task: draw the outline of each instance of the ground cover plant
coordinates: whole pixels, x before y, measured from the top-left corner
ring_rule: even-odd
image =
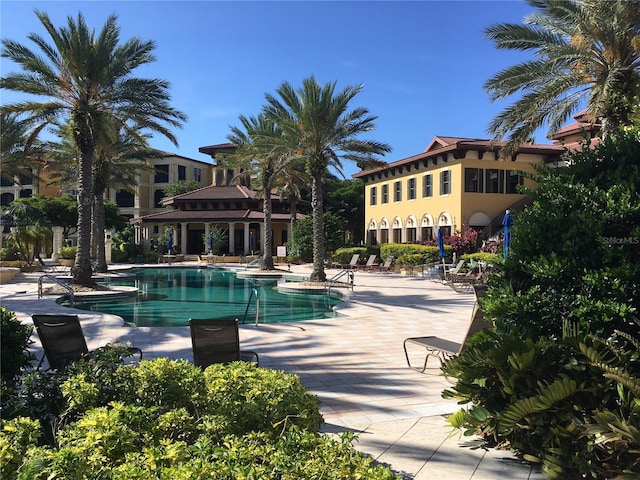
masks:
[[[13,418],[4,416],[0,433],[0,475],[4,479],[132,479],[136,478],[207,479],[254,478],[267,479],[324,478],[339,479],[366,478],[375,480],[396,478],[388,468],[374,464],[372,459],[356,451],[352,445],[353,435],[347,434],[334,438],[319,433],[322,417],[319,412],[319,400],[305,390],[297,376],[240,362],[210,366],[204,371],[185,361],[174,361],[163,358],[142,362],[138,365],[122,365],[116,353],[105,350],[99,358],[81,362],[54,374],[33,374],[14,401]]]
[[[443,372],[457,383],[443,395],[471,405],[451,416],[450,423],[469,434],[482,432],[487,439],[511,447],[530,460],[540,463],[546,477],[566,479],[591,478],[637,479],[640,474],[640,324],[638,320],[640,304],[640,186],[640,135],[637,131],[606,138],[599,146],[572,154],[568,167],[554,170],[542,168],[536,178],[541,190],[532,193],[533,204],[515,217],[512,248],[503,266],[503,274],[492,279],[487,295],[481,302],[486,317],[494,321],[495,329],[477,335],[469,349],[443,365]]]

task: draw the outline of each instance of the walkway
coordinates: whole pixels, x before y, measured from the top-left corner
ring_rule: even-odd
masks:
[[[543,480],[544,476],[506,451],[471,449],[480,440],[453,434],[445,422],[445,416],[459,408],[455,402],[441,398],[442,390],[452,385],[440,375],[437,361],[423,375],[407,367],[402,346],[405,337],[421,335],[435,335],[459,342],[463,339],[469,321],[474,300],[474,295],[457,293],[450,288],[420,277],[358,272],[355,276],[355,288],[350,300],[337,307],[341,317],[287,324],[242,325],[241,330],[242,347],[259,352],[262,366],[298,374],[306,388],[321,399],[326,432],[356,431],[360,434],[356,448],[387,464],[404,479],[490,480],[508,478],[514,480]],[[162,356],[191,359],[191,347],[188,327],[154,328],[126,328],[119,318],[90,312],[79,312],[90,350],[111,341],[129,341],[143,349],[146,359]],[[33,313],[49,313],[68,310],[55,304],[51,298],[37,299],[37,274],[21,274],[10,283],[1,286],[0,303],[16,313],[21,320],[28,321]],[[294,267],[298,273],[309,274],[309,266]]]

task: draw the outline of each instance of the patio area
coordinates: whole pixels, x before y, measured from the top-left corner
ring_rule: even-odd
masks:
[[[452,384],[440,375],[439,363],[434,360],[423,375],[407,367],[402,344],[405,337],[433,335],[459,342],[463,339],[470,320],[474,299],[473,294],[459,293],[449,287],[420,276],[356,272],[354,289],[349,300],[337,306],[337,318],[282,324],[241,325],[241,344],[244,349],[256,351],[260,356],[260,366],[298,374],[306,388],[321,399],[326,432],[354,431],[360,434],[356,448],[387,464],[404,479],[445,478],[449,479],[484,480],[504,478],[537,480],[545,478],[536,469],[505,451],[470,449],[480,440],[453,433],[445,422],[445,416],[459,408],[455,402],[441,398],[441,391]],[[192,359],[191,344],[188,327],[129,328],[117,317],[79,310],[81,322],[90,349],[115,341],[128,341],[143,350],[145,359],[160,357]],[[40,274],[23,274],[1,287],[0,303],[27,323],[33,313],[69,312],[67,308],[57,305],[52,297],[37,299],[37,280]],[[310,266],[291,267],[297,274],[310,274]],[[34,333],[36,355],[41,355],[38,339]],[[328,278],[338,271],[327,270]]]

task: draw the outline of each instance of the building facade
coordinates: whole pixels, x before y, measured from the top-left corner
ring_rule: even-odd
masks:
[[[524,199],[525,195],[519,192],[519,186],[536,187],[522,172],[533,172],[536,164],[542,163],[556,165],[562,162],[562,155],[565,150],[562,145],[523,144],[511,158],[504,160],[499,157],[504,143],[487,140],[436,136],[423,153],[376,168],[357,173],[352,176],[363,180],[365,185],[365,237],[369,245],[384,243],[420,243],[435,238],[439,227],[445,236],[464,232],[470,228],[481,230],[488,226],[494,218],[504,214],[505,210]]]

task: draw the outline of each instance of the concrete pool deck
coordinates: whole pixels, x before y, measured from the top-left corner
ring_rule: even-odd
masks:
[[[436,361],[422,374],[407,367],[402,345],[405,337],[433,335],[460,342],[463,338],[470,319],[474,298],[472,294],[457,293],[449,287],[422,277],[356,272],[354,289],[349,300],[335,307],[341,317],[285,324],[241,325],[241,346],[259,353],[261,366],[298,374],[307,389],[321,399],[326,432],[354,431],[359,434],[357,449],[388,465],[404,479],[432,479],[470,480],[515,479],[541,480],[545,478],[536,468],[505,451],[469,448],[479,444],[479,438],[463,437],[446,425],[445,416],[460,408],[455,402],[441,398],[442,391],[453,385],[441,375]],[[160,357],[192,359],[189,327],[124,327],[120,318],[95,312],[77,311],[90,349],[115,341],[128,341],[143,350],[145,359]],[[0,287],[0,304],[15,312],[19,319],[30,323],[33,313],[68,313],[70,309],[55,304],[55,297],[49,296],[39,299],[37,282],[42,273],[22,274]],[[294,273],[309,275],[310,265],[291,267]],[[35,332],[33,350],[40,357],[41,348]],[[327,270],[328,278],[338,271]]]

